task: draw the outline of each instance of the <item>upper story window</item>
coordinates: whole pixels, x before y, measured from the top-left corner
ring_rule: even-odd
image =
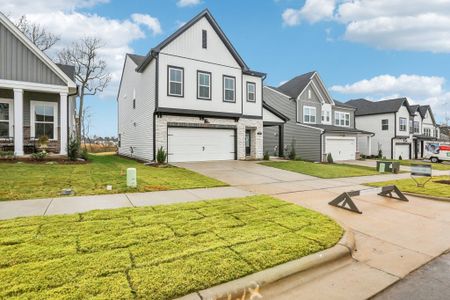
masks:
[[[407,131],[407,119],[405,118],[400,118],[399,121],[399,130],[402,131]]]
[[[184,69],[179,67],[168,66],[168,95],[171,96],[183,97],[184,89]]]
[[[429,128],[424,128],[424,135],[427,136],[431,136],[431,129]]]
[[[321,119],[323,123],[330,123],[331,121],[331,112],[328,110],[322,110],[322,112]]]
[[[12,122],[13,108],[13,101],[8,99],[0,99],[0,138],[7,138],[12,137],[13,126]]]
[[[223,101],[228,102],[235,102],[236,100],[236,81],[235,77],[229,76],[225,76],[224,74],[223,79]]]
[[[247,101],[250,102],[256,102],[256,84],[252,82],[247,82]]]
[[[420,131],[420,126],[419,121],[414,121],[413,125],[414,127],[414,133],[419,133]]]
[[[202,30],[202,47],[203,49],[207,49],[207,30]]]
[[[197,74],[197,85],[198,83],[197,90],[197,97],[198,99],[211,100],[211,73],[202,71],[198,71]]]
[[[385,119],[381,120],[381,128],[384,132],[385,131],[389,129],[389,121],[388,119]]]
[[[340,112],[335,112],[335,124],[336,126],[340,126],[349,127],[350,125],[350,113]]]
[[[38,139],[43,136],[47,136],[48,139],[53,140],[57,140],[57,126],[58,128],[57,119],[57,110],[58,104],[55,102],[51,102],[31,101],[31,131],[32,137]]]
[[[303,119],[304,123],[316,123],[316,108],[314,107],[308,106],[304,106],[303,109]]]

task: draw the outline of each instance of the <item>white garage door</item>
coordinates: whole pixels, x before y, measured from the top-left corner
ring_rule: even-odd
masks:
[[[356,157],[356,138],[350,137],[342,137],[338,138],[332,137],[327,137],[325,144],[325,153],[331,153],[334,161],[350,160],[354,160]]]
[[[396,144],[395,147],[395,159],[399,159],[400,154],[402,157],[402,159],[410,159],[410,151],[409,144]]]
[[[168,162],[175,162],[205,161],[216,160],[235,160],[235,131],[232,129],[217,129],[195,128],[188,128],[168,127]]]

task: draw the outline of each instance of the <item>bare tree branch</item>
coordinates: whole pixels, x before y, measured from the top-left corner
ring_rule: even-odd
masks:
[[[39,24],[30,22],[29,22],[24,14],[18,21],[16,25],[40,50],[45,51],[49,50],[52,47],[60,40],[59,36],[55,35],[48,31]]]
[[[79,120],[77,126],[78,139],[81,139],[81,128],[84,121],[83,119],[84,113],[84,97],[88,95],[95,95],[101,93],[107,87],[111,80],[111,76],[107,69],[107,63],[99,57],[98,52],[103,46],[101,39],[90,37],[86,37],[76,42],[69,48],[65,48],[58,53],[59,62],[63,64],[74,65],[75,67],[75,78],[80,87],[80,90],[78,112]]]

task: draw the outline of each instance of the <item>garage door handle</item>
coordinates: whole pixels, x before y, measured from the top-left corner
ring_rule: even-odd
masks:
[[[202,146],[202,151],[205,151],[205,146]]]

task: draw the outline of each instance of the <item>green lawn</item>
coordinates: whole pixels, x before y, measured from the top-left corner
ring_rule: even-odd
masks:
[[[343,234],[343,229],[330,218],[298,206],[266,196],[253,196],[244,198],[204,201],[163,206],[96,211],[72,215],[22,218],[0,222],[0,298],[45,299],[170,299],[225,282],[292,260],[329,248],[336,244]]]
[[[131,192],[137,192],[194,188],[224,186],[225,184],[216,180],[185,169],[173,167],[161,168],[150,167],[129,159],[113,155],[90,155],[91,163],[87,164],[40,164],[18,163],[0,163],[0,200],[10,200],[36,198],[59,197],[62,189],[71,188],[75,191],[75,195],[86,195]],[[134,189],[127,188],[125,172],[128,167],[137,168],[138,182],[138,187]],[[106,191],[106,185],[113,185],[113,191]]]
[[[434,171],[435,170],[450,170],[450,164],[444,163],[433,163],[425,161],[411,160],[389,160],[391,159],[383,160],[382,158],[382,161],[393,161],[401,163],[399,164],[405,166],[409,166],[412,164],[431,164]]]
[[[370,183],[369,186],[375,186],[396,185],[401,191],[413,193],[433,196],[440,197],[445,197],[450,199],[450,185],[447,184],[437,183],[437,181],[444,180],[450,180],[450,176],[438,176],[440,177],[435,177],[425,185],[425,188],[417,187],[416,183],[412,179],[408,179],[396,180],[384,182]],[[423,181],[427,180],[425,178],[421,178],[417,180]]]
[[[372,175],[381,174],[373,168],[362,166],[351,165],[343,164],[335,164],[315,163],[303,161],[282,161],[278,162],[274,161],[272,162],[266,162],[260,163],[263,165],[304,174],[313,176],[321,178],[335,178],[350,177]]]

